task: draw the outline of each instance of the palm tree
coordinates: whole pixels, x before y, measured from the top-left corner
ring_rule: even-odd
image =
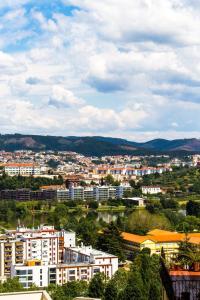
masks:
[[[190,244],[186,247],[180,248],[179,254],[178,257],[178,261],[180,261],[182,265],[186,266],[193,267],[194,271],[199,271],[200,269],[200,245],[196,245],[196,246],[189,243]]]

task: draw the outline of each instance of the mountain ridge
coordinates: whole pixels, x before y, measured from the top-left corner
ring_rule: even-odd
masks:
[[[15,133],[17,134],[0,134],[0,150],[10,151],[21,150],[26,150],[43,151],[47,150],[60,151],[74,151],[88,156],[117,155],[123,154],[142,155],[148,154],[177,152],[184,153],[200,153],[200,139],[195,138],[170,140],[166,139],[155,139],[145,142],[135,142],[120,138],[97,136],[60,136],[38,135],[21,134]]]

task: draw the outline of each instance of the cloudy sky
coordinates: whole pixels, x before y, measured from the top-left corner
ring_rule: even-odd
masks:
[[[139,141],[159,137],[167,138],[200,137],[200,2],[195,0],[55,0],[0,0],[0,133],[22,133],[60,135],[99,135],[121,137]]]

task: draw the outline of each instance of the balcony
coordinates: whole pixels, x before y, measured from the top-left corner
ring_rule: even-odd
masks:
[[[12,260],[12,258],[10,257],[5,257],[4,261],[7,262],[11,262]]]

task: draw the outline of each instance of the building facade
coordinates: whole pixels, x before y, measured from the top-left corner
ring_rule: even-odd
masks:
[[[9,175],[10,176],[16,176],[20,175],[23,176],[40,175],[41,171],[41,170],[40,166],[32,163],[9,163],[5,165],[4,168],[5,173]]]
[[[41,226],[36,229],[30,229],[23,227],[18,228],[15,230],[10,230],[6,232],[6,234],[0,236],[0,280],[3,281],[11,276],[11,266],[24,264],[25,262],[30,260],[43,261],[44,264],[57,264],[63,261],[65,247],[71,247],[75,246],[75,233],[73,232],[59,231],[55,230],[53,226]]]
[[[23,265],[12,265],[11,277],[18,277],[20,282],[24,288],[27,288],[34,284],[39,287],[47,287],[48,285],[53,283],[58,285],[62,285],[69,281],[83,280],[88,282],[92,279],[95,274],[99,272],[104,273],[107,278],[111,278],[115,273],[118,269],[118,258],[115,256],[94,249],[91,247],[80,246],[82,247],[74,247],[65,249],[65,253],[64,262],[60,264],[56,264],[52,265],[48,264],[44,264],[41,260],[40,262],[34,261],[30,261]]]
[[[158,194],[162,192],[161,188],[158,186],[142,186],[142,194]]]
[[[186,235],[183,233],[172,232],[168,231],[155,229],[149,232],[144,236],[123,232],[122,235],[124,242],[124,249],[128,256],[132,256],[135,251],[139,251],[145,248],[149,248],[151,253],[154,254],[161,255],[161,252],[164,251],[166,259],[170,261],[174,256],[176,256],[179,250],[179,246],[180,242],[182,242],[186,240]],[[191,233],[187,235],[188,242],[196,245],[200,245],[200,233]]]

